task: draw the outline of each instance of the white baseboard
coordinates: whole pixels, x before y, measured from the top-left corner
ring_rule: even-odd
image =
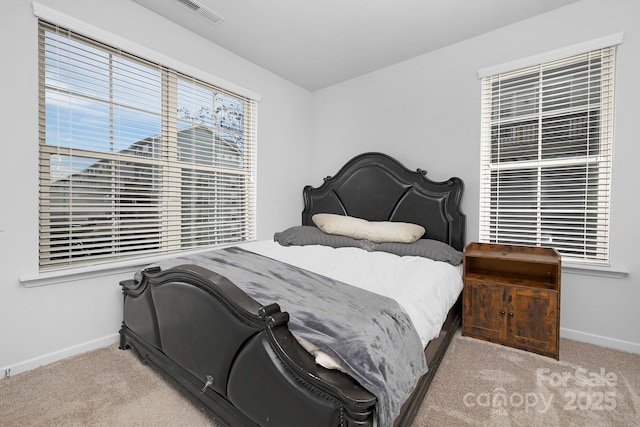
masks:
[[[0,378],[11,376],[37,368],[75,355],[109,346],[119,341],[120,335],[116,333],[97,339],[50,353],[34,358],[19,362],[10,366],[0,367]]]
[[[576,341],[588,343],[600,346],[614,349],[630,353],[640,354],[640,344],[608,337],[565,328],[560,328],[560,336],[563,338],[571,339]]]

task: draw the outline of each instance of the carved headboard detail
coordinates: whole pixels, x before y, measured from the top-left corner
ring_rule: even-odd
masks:
[[[459,250],[463,249],[465,242],[465,215],[459,210],[464,185],[460,178],[453,177],[443,182],[435,182],[426,177],[426,171],[419,169],[411,171],[388,155],[372,152],[356,156],[343,166],[334,177],[326,177],[323,184],[317,188],[306,186],[303,191],[304,205],[302,225],[313,225],[311,218],[315,213],[331,213],[351,216],[373,221],[394,221],[416,223],[426,228],[425,238],[443,241]]]

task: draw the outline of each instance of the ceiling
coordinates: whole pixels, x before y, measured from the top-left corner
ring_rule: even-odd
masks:
[[[402,61],[572,3],[578,0],[275,0],[132,0],[254,63],[310,91],[318,90]],[[203,14],[224,19],[216,24],[205,18]],[[189,3],[189,8],[180,3]]]

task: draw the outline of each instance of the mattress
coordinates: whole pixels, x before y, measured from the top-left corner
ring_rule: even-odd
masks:
[[[399,256],[384,252],[368,252],[362,249],[349,247],[335,248],[319,245],[295,246],[283,246],[273,241],[257,241],[237,245],[245,249],[331,278],[393,299],[399,303],[409,316],[424,346],[437,337],[449,311],[457,300],[463,288],[461,266],[454,266],[448,263],[415,256]]]

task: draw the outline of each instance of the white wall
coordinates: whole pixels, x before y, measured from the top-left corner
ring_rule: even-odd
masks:
[[[32,13],[31,0],[13,0],[0,3],[0,51],[3,57],[0,72],[0,93],[3,99],[0,108],[3,160],[0,170],[0,304],[0,379],[7,368],[13,374],[68,355],[114,342],[122,319],[122,297],[118,282],[131,276],[130,272],[108,273],[99,277],[86,277],[60,284],[27,288],[20,283],[19,278],[37,271],[38,227],[37,49],[37,21]],[[41,0],[42,4],[116,35],[261,95],[258,119],[259,137],[258,160],[258,239],[268,239],[277,230],[299,223],[302,206],[302,187],[308,183],[311,131],[311,93],[177,26],[129,0],[90,1],[76,0]]]
[[[614,161],[611,230],[611,258],[614,266],[630,271],[627,278],[616,279],[564,273],[562,279],[561,306],[561,336],[640,353],[640,312],[637,307],[640,300],[640,286],[637,269],[637,246],[640,236],[637,220],[640,147],[638,140],[637,122],[640,111],[640,81],[638,74],[640,63],[640,3],[636,0],[584,0],[563,8],[395,65],[314,93],[314,148],[313,177],[336,172],[345,159],[364,151],[383,151],[395,157],[412,169],[420,167],[426,169],[431,180],[444,180],[454,174],[466,181],[462,207],[467,215],[467,242],[478,240],[480,114],[480,81],[476,75],[479,69],[508,62],[623,31],[624,41],[617,52]]]

